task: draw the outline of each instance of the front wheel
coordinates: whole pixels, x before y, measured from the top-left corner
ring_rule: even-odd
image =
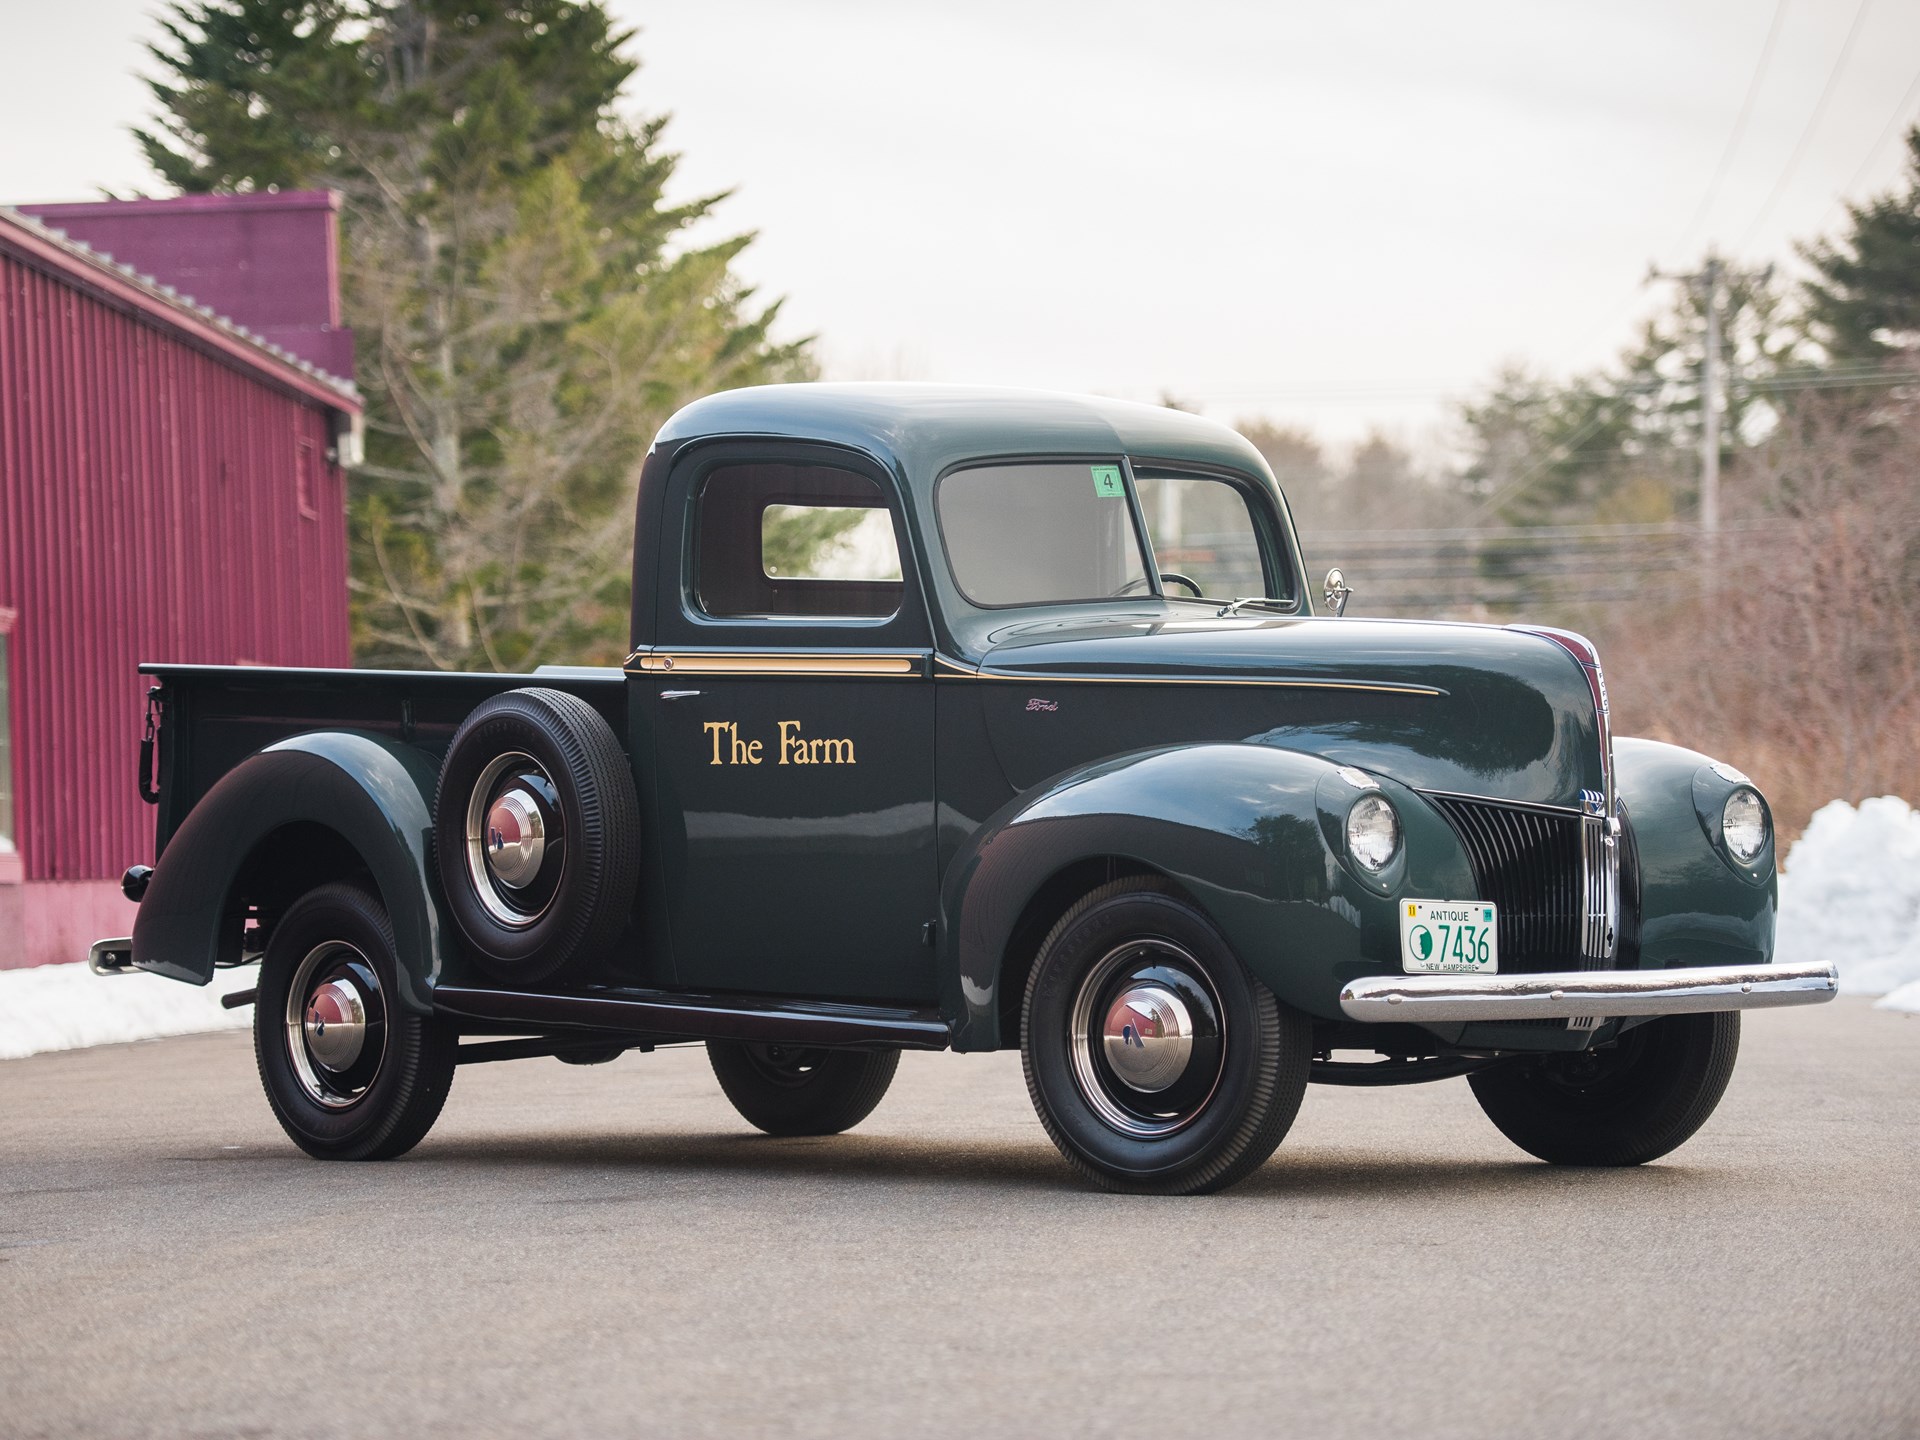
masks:
[[[1270,1156],[1292,1123],[1307,1086],[1312,1041],[1310,1021],[1278,1000],[1243,965],[1205,914],[1157,879],[1121,879],[1091,893],[1067,913],[1044,942],[1028,981],[1021,1048],[1029,1092],[1045,1129],[1066,1158],[1087,1177],[1109,1190],[1155,1194],[1201,1193],[1221,1189],[1247,1176]]]
[[[328,884],[297,900],[274,927],[262,962],[255,1007],[254,1039],[259,1073],[271,1107],[290,1139],[318,1159],[387,1159],[403,1153],[423,1139],[437,1117],[449,1091],[456,1061],[457,1035],[442,1021],[406,1010],[397,999],[398,970],[394,936],[387,912],[373,895],[351,884]]]
[[[708,1041],[709,1061],[725,1095],[744,1119],[766,1133],[778,1136],[814,1136],[841,1133],[862,1121],[877,1107],[892,1082],[900,1058],[898,1049],[860,1051],[726,1041]]]
[[[1549,1163],[1585,1166],[1633,1166],[1657,1159],[1681,1145],[1705,1123],[1725,1093],[1738,1055],[1739,1012],[1663,1016],[1628,1031],[1616,1043],[1597,1050],[1504,1063],[1473,1073],[1468,1080],[1475,1097],[1492,1123],[1520,1148]]]

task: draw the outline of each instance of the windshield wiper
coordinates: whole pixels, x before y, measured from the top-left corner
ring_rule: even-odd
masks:
[[[1290,600],[1261,596],[1236,598],[1221,608],[1216,614],[1216,618],[1225,618],[1238,612],[1243,606],[1260,605],[1284,608],[1290,607],[1294,603]]]

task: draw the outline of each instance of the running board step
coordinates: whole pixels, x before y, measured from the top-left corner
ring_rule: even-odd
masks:
[[[951,1042],[951,1030],[935,1011],[830,1003],[800,1005],[744,996],[714,996],[639,989],[603,989],[567,995],[442,985],[433,992],[436,1012],[451,1017],[533,1030],[574,1029],[697,1040],[718,1039],[827,1046],[882,1046],[943,1051]]]

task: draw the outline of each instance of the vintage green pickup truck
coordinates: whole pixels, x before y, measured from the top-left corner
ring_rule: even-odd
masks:
[[[783,1136],[844,1131],[881,1101],[903,1049],[1020,1050],[1037,1113],[1066,1159],[1099,1185],[1154,1194],[1218,1190],[1260,1166],[1288,1129],[1309,1081],[1376,1086],[1465,1076],[1494,1125],[1536,1157],[1581,1165],[1640,1164],[1684,1142],[1719,1102],[1736,1058],[1739,1010],[1829,999],[1833,967],[1771,965],[1777,884],[1767,802],[1738,770],[1683,748],[1612,736],[1600,657],[1579,635],[1545,628],[1339,619],[1348,591],[1335,572],[1318,615],[1284,497],[1255,448],[1225,427],[1169,409],[1023,392],[915,386],[794,385],[722,393],[682,409],[659,433],[637,489],[631,653],[623,667],[476,675],[156,666],[141,785],[158,802],[156,867],[129,871],[135,934],[94,947],[96,971],[144,970],[204,985],[218,967],[259,963],[254,1044],[268,1100],[294,1143],[319,1158],[390,1158],[428,1133],[460,1063],[542,1056],[589,1064],[668,1043],[704,1042],[723,1091],[753,1125]]]

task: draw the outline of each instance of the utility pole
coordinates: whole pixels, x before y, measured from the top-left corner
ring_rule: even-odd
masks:
[[[1701,527],[1710,553],[1716,546],[1719,520],[1721,319],[1719,299],[1722,265],[1718,256],[1710,249],[1698,281],[1703,292],[1707,318],[1707,333],[1702,362],[1702,433],[1700,507]]]
[[[1725,367],[1720,294],[1730,274],[1752,279],[1762,286],[1771,278],[1772,266],[1756,272],[1733,272],[1710,247],[1701,270],[1690,273],[1663,272],[1650,264],[1646,281],[1671,280],[1685,285],[1699,294],[1706,318],[1706,336],[1701,365],[1702,434],[1701,438],[1699,514],[1704,547],[1710,559],[1717,545],[1720,515],[1719,496],[1722,401]]]

